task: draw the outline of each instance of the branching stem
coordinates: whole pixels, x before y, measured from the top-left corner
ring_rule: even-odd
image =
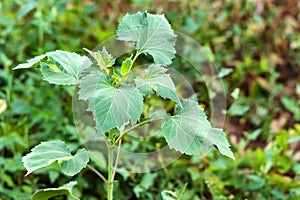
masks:
[[[87,167],[93,171],[95,173],[107,184],[108,184],[108,182],[106,178],[105,179],[104,175],[101,174],[98,170],[91,166],[92,165],[87,164]]]

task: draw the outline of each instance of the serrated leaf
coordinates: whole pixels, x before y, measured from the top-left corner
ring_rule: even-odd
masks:
[[[176,92],[176,88],[173,81],[168,73],[167,75],[166,73],[167,69],[162,67],[158,65],[151,65],[146,69],[145,73],[146,71],[144,78],[137,77],[135,80],[136,85],[139,90],[146,95],[150,95],[154,93],[155,92],[160,96],[164,98],[168,98],[172,100],[178,104],[178,105],[182,105],[181,104],[180,100]]]
[[[49,82],[49,83],[61,85],[74,85],[76,82],[76,78],[69,74],[64,72],[55,65],[51,64],[46,64],[48,63],[41,62],[40,67],[41,65],[41,71],[43,75],[43,79]]]
[[[167,115],[164,120],[162,124],[162,133],[166,140],[169,146],[182,153],[190,155],[196,155],[200,154],[205,147],[205,139],[211,127],[209,122],[202,108],[197,104],[199,103],[189,100],[184,100],[182,103],[182,108],[178,108],[177,113],[173,116]]]
[[[133,62],[131,58],[132,57],[125,59],[122,63],[121,67],[120,68],[120,72],[122,76],[124,76],[128,74],[130,72]]]
[[[44,79],[50,82],[51,83],[62,85],[73,85],[77,84],[80,75],[92,64],[90,60],[85,56],[80,56],[79,54],[67,52],[65,51],[58,50],[56,51],[46,53],[49,58],[51,64],[55,64],[56,68],[50,65],[47,66],[48,68],[45,66],[41,68],[41,70],[43,74]],[[69,82],[68,82],[63,78],[67,76],[70,76],[74,78]]]
[[[63,173],[70,176],[73,176],[80,172],[86,165],[88,163],[89,159],[88,151],[87,151],[84,149],[79,149],[75,155],[70,159],[61,163],[61,168]]]
[[[27,63],[20,64],[18,65],[14,68],[13,69],[13,70],[18,69],[29,68],[33,67],[37,64],[47,56],[46,54],[42,54],[44,55],[37,56],[31,59],[27,60]]]
[[[176,37],[170,25],[164,15],[158,15],[150,14],[146,12],[144,13],[139,12],[135,14],[126,14],[119,24],[117,31],[117,40],[135,42],[135,48],[141,53],[148,54],[152,56],[154,60],[154,63],[158,64],[167,65],[171,64],[172,60],[175,56],[176,51],[174,46],[175,46]]]
[[[162,124],[162,133],[166,140],[169,146],[182,153],[190,155],[199,155],[204,152],[208,151],[209,147],[216,145],[221,153],[224,155],[234,159],[233,155],[229,149],[229,145],[224,134],[221,129],[216,129],[212,128],[202,108],[201,109],[197,102],[190,100],[184,100],[181,109],[179,106],[174,116],[167,115],[164,120]]]
[[[43,75],[44,80],[46,80],[51,83],[61,85],[75,85],[78,81],[81,74],[92,64],[90,60],[85,56],[81,56],[78,54],[59,50],[51,52],[48,52],[42,55],[36,57],[27,61],[27,63],[20,64],[13,69],[29,68],[35,66],[41,62],[41,71]],[[45,60],[44,63],[40,61]],[[47,56],[47,60],[45,59]]]
[[[114,64],[116,59],[110,54],[109,54],[105,48],[104,46],[100,52],[99,50],[95,52],[89,50],[85,48],[83,49],[86,50],[96,61],[98,66],[102,68],[102,69],[106,69],[112,67]]]
[[[209,133],[210,135],[209,137],[211,138],[213,144],[216,145],[216,146],[221,154],[230,158],[234,160],[235,160],[235,158],[232,152],[229,147],[230,147],[230,143],[229,145],[227,138],[226,140],[226,135],[224,131],[222,129],[216,128],[211,128]]]
[[[72,176],[76,174],[85,167],[88,161],[88,154],[86,150],[82,149],[78,150],[75,156],[73,156],[65,143],[60,141],[51,141],[49,142],[43,142],[32,149],[31,152],[22,158],[22,162],[27,170],[27,175],[37,170],[48,166],[55,162],[59,163],[61,167],[63,172],[67,175]],[[76,164],[71,168],[70,165],[72,164]]]
[[[95,72],[90,74],[83,78],[80,85],[79,94],[79,98],[85,100],[89,99],[90,101],[89,110],[93,112],[97,127],[101,133],[111,130],[113,128],[117,127],[118,129],[122,129],[124,125],[130,122],[133,124],[137,122],[141,116],[143,104],[143,98],[140,93],[136,88],[126,85],[121,86],[117,88],[113,86],[112,82],[108,76],[99,72]]]
[[[78,183],[75,181],[73,181],[58,188],[49,188],[40,190],[33,194],[35,195],[32,196],[32,200],[49,200],[47,199],[51,198],[58,196],[67,195],[72,195],[72,191],[73,187]]]

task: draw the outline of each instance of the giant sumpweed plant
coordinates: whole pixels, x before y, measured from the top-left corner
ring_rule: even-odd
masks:
[[[107,187],[107,199],[113,199],[113,186],[116,167],[113,166],[118,162],[118,155],[114,156],[114,149],[119,148],[123,137],[131,130],[139,126],[156,121],[161,121],[161,133],[170,147],[182,153],[190,155],[198,155],[214,144],[222,154],[234,159],[223,131],[212,127],[203,110],[196,101],[189,99],[180,99],[177,94],[175,86],[165,67],[171,64],[176,52],[175,47],[176,37],[164,15],[156,15],[139,12],[135,14],[128,14],[120,21],[117,33],[117,40],[134,43],[135,50],[131,56],[123,60],[121,65],[116,64],[116,59],[104,48],[100,51],[87,51],[98,66],[97,71],[88,69],[93,63],[88,57],[60,50],[46,53],[29,60],[25,63],[18,65],[15,69],[39,66],[43,75],[43,79],[53,84],[62,85],[78,85],[78,90],[79,99],[88,102],[88,111],[92,111],[97,131],[103,136],[108,150],[108,173],[107,178],[89,164],[89,155],[87,150],[83,149],[78,150],[74,156],[63,141],[53,141],[43,142],[32,149],[22,160],[29,174],[41,168],[46,167],[55,162],[59,164],[63,173],[72,177],[87,166],[95,172],[105,183]],[[174,112],[170,114],[166,114],[160,118],[152,118],[148,116],[142,116],[144,101],[153,94],[172,101],[176,104]],[[41,190],[34,194],[33,199],[44,199],[59,195],[70,195],[77,199],[72,193],[72,187],[77,182],[71,182],[61,187]],[[136,60],[142,54],[153,57],[153,63],[145,71],[144,77],[137,75],[133,78],[129,78]]]

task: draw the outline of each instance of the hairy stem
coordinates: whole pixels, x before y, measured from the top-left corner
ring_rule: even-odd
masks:
[[[122,140],[119,140],[119,142],[117,154],[116,158],[115,163],[113,174],[112,178],[114,181],[114,179],[116,172],[119,159],[121,144]]]
[[[136,128],[145,124],[150,123],[156,121],[162,120],[162,118],[154,118],[156,119],[152,119],[146,120],[137,124],[136,124],[133,126],[127,129],[123,132],[120,135],[115,141],[113,144],[113,146],[117,144],[127,133]]]
[[[111,146],[106,147],[108,148],[108,176],[107,193],[107,199],[109,200],[113,200],[113,180],[114,182],[113,177],[113,156],[114,148],[115,147]]]

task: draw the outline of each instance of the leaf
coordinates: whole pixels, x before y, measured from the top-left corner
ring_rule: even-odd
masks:
[[[164,98],[168,98],[172,100],[178,104],[181,105],[180,99],[179,98],[176,92],[176,88],[169,74],[166,74],[167,69],[162,67],[158,65],[150,65],[145,71],[145,75],[144,79],[137,77],[135,80],[136,85],[139,90],[146,95],[151,95],[155,92],[160,96]]]
[[[14,68],[13,69],[13,70],[18,69],[26,68],[30,68],[36,65],[37,64],[47,56],[46,54],[42,54],[44,55],[37,56],[31,59],[27,60],[27,63],[20,64],[18,65]]]
[[[86,50],[96,61],[98,66],[102,68],[102,69],[106,69],[112,67],[114,64],[116,59],[110,54],[109,54],[105,48],[104,46],[100,52],[99,50],[95,52],[89,50],[85,48],[83,49]]]
[[[122,63],[120,70],[121,75],[124,76],[128,74],[130,72],[133,62],[131,58],[132,57],[125,59]]]
[[[34,171],[48,166],[55,162],[58,162],[63,170],[61,171],[67,175],[73,176],[82,170],[87,164],[89,159],[88,156],[88,152],[84,149],[79,149],[75,156],[71,155],[70,151],[65,143],[60,141],[51,141],[49,142],[43,142],[32,149],[31,152],[22,158],[22,162],[27,170],[26,176]]]
[[[57,50],[57,51],[50,52],[46,53],[49,58],[51,64],[55,64],[42,67],[41,70],[43,74],[44,79],[51,83],[62,85],[73,85],[77,84],[80,75],[92,64],[90,60],[85,56],[81,56],[75,53],[66,52],[66,51]],[[67,80],[63,79],[66,77],[72,77],[72,80],[67,79]],[[66,81],[68,80],[69,82]]]
[[[80,86],[79,93],[79,98],[85,100],[89,99],[90,101],[89,110],[93,112],[97,127],[101,133],[111,130],[113,128],[117,127],[118,129],[122,129],[124,125],[130,122],[132,124],[136,123],[139,119],[141,115],[143,106],[143,98],[137,88],[132,87],[127,85],[123,85],[117,88],[113,87],[112,82],[108,76],[99,72],[93,72],[82,79]]]
[[[48,81],[49,83],[61,85],[74,85],[76,82],[76,78],[71,75],[67,73],[65,73],[60,69],[56,67],[56,65],[44,63],[45,62],[41,62],[40,67],[41,65],[41,71],[43,75],[43,79]]]
[[[176,51],[174,46],[175,46],[176,37],[170,25],[164,15],[158,15],[150,14],[146,12],[144,13],[139,12],[135,14],[126,14],[119,24],[117,31],[117,39],[122,41],[126,41],[135,42],[135,48],[141,53],[148,54],[152,56],[155,64],[169,65],[173,61],[171,61],[175,56]]]
[[[63,173],[67,175],[72,176],[76,175],[78,173],[85,167],[89,160],[88,151],[87,151],[84,149],[79,149],[75,155],[70,159],[61,163],[61,168]]]
[[[166,140],[169,146],[182,153],[190,155],[199,155],[204,152],[208,151],[210,146],[215,145],[217,146],[220,152],[224,155],[234,159],[233,155],[229,149],[229,145],[226,139],[224,132],[220,129],[216,129],[212,128],[202,108],[201,109],[197,102],[190,100],[183,100],[182,107],[178,107],[176,111],[174,116],[167,115],[164,119],[162,126],[162,133]]]
[[[72,195],[72,191],[73,187],[78,183],[75,181],[73,181],[58,188],[51,188],[43,189],[38,191],[32,196],[32,200],[47,200],[54,197],[64,195],[69,195],[74,196]]]
[[[80,56],[79,54],[67,52],[66,51],[56,50],[58,51],[48,52],[42,55],[36,57],[27,61],[28,63],[20,64],[13,69],[29,68],[35,66],[41,62],[41,71],[43,75],[44,80],[46,80],[51,83],[61,85],[75,85],[78,81],[81,74],[92,64],[90,60],[85,56]],[[42,63],[41,61],[45,59]],[[46,60],[45,58],[49,58]]]
[[[226,136],[225,132],[221,129],[215,128],[211,128],[209,133],[210,135],[209,137],[213,139],[213,144],[216,145],[216,146],[221,154],[230,158],[234,160],[235,160],[235,158],[232,152],[229,147],[231,147],[230,146],[226,138]]]
[[[205,144],[205,139],[210,129],[210,124],[204,112],[196,102],[189,100],[184,100],[182,104],[182,108],[179,108],[174,116],[167,115],[164,120],[162,124],[162,133],[166,140],[169,146],[182,153],[190,155],[196,155],[200,154]]]

